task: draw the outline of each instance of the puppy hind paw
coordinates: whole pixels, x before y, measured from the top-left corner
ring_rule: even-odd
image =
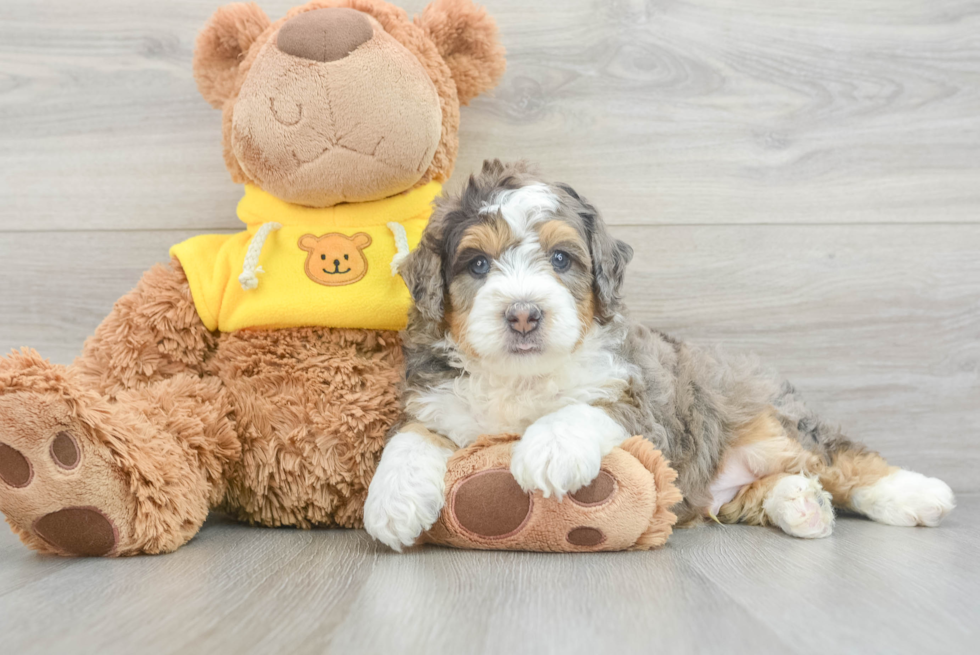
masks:
[[[831,495],[822,488],[817,480],[800,475],[790,475],[781,479],[772,489],[764,502],[763,507],[769,519],[789,535],[801,538],[825,538],[833,532],[834,514],[831,501]]]
[[[906,470],[899,470],[879,480],[872,485],[854,490],[851,500],[851,508],[875,521],[891,525],[908,527],[919,526],[936,527],[955,507],[955,497],[950,487],[941,480]]]

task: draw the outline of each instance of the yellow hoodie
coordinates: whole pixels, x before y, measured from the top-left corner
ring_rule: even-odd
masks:
[[[188,278],[197,312],[208,329],[226,332],[250,328],[330,327],[399,330],[405,327],[412,296],[395,270],[398,263],[418,244],[442,186],[434,182],[395,197],[371,202],[344,204],[322,209],[308,208],[284,202],[254,186],[246,186],[245,195],[238,206],[238,215],[248,230],[232,235],[198,235],[171,248],[170,253],[180,261]]]

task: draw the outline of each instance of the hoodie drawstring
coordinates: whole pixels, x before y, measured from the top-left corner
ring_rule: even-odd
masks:
[[[265,271],[258,264],[262,249],[269,234],[273,231],[281,229],[282,225],[277,222],[270,222],[262,224],[252,239],[248,248],[244,261],[242,273],[238,278],[243,290],[248,290],[255,289],[258,285],[257,273],[264,273]]]
[[[394,237],[397,251],[392,260],[391,265],[391,273],[393,277],[398,275],[400,266],[409,255],[409,244],[406,229],[402,224],[395,222],[388,222],[387,226],[391,231]]]

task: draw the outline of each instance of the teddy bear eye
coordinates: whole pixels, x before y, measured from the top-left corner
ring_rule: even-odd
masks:
[[[344,257],[345,260],[349,260],[349,255],[347,254],[345,254]]]
[[[326,259],[326,255],[325,254],[321,254],[321,260],[325,260]]]

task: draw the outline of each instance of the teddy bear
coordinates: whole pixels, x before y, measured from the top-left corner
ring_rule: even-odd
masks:
[[[397,268],[419,241],[435,200],[457,159],[460,106],[492,88],[504,72],[505,59],[493,19],[469,0],[436,0],[411,21],[403,10],[381,0],[313,0],[273,23],[254,3],[219,7],[198,38],[192,63],[199,91],[221,113],[224,159],[232,180],[246,187],[236,212],[247,229],[235,234],[201,235],[172,247],[170,264],[153,267],[114,307],[71,366],[53,365],[27,347],[0,360],[0,509],[25,544],[39,552],[70,556],[121,556],[173,552],[196,534],[212,509],[259,526],[361,527],[366,492],[388,434],[400,419],[399,385],[404,369],[399,334],[413,299]],[[603,498],[590,504],[527,502],[497,475],[471,483],[474,474],[499,470],[509,451],[507,439],[490,437],[455,457],[446,483],[450,501],[443,521],[419,540],[463,547],[586,550],[659,545],[669,533],[675,490],[658,452],[614,453],[604,468],[612,478],[641,480],[629,485],[597,480]],[[600,541],[587,529],[571,534],[568,524],[593,520],[607,527]]]

